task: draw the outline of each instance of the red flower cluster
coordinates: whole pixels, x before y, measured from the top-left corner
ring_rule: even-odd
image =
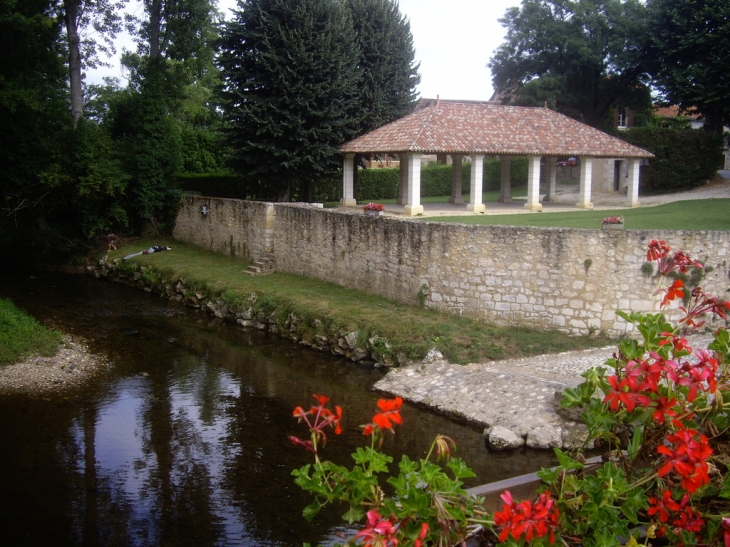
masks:
[[[653,240],[648,244],[647,261],[658,261],[658,270],[661,275],[667,275],[676,270],[682,273],[686,273],[688,266],[692,266],[703,269],[703,265],[699,262],[691,259],[690,256],[682,251],[678,251],[670,256],[671,247],[662,240]]]
[[[610,387],[604,399],[604,403],[608,403],[611,410],[617,411],[622,404],[630,413],[638,406],[654,409],[653,418],[657,423],[664,423],[667,418],[673,418],[682,407],[677,407],[678,403],[676,398],[660,394],[660,386],[665,386],[668,390],[681,386],[688,388],[686,400],[691,403],[696,399],[698,391],[715,393],[717,388],[716,381],[716,373],[718,369],[718,361],[706,350],[699,350],[693,353],[696,363],[665,358],[655,352],[649,352],[649,359],[633,360],[626,364],[624,377],[610,376],[606,378]],[[692,349],[683,338],[668,334],[660,345],[672,344],[677,353],[690,354]]]
[[[670,446],[661,445],[657,448],[657,452],[665,456],[666,463],[658,470],[658,476],[663,477],[672,472],[681,477],[681,487],[691,494],[709,482],[707,461],[714,450],[709,446],[707,437],[692,429],[687,429],[683,427],[675,433],[668,435],[666,439]]]
[[[550,533],[549,543],[553,544],[555,540],[555,530],[558,526],[559,520],[559,511],[551,497],[549,492],[543,492],[535,503],[526,500],[515,504],[509,491],[505,491],[500,497],[505,503],[502,510],[494,513],[494,523],[502,529],[498,541],[503,542],[511,535],[513,539],[518,540],[524,535],[526,541],[530,542],[534,537],[540,538]]]
[[[400,414],[400,409],[402,405],[403,401],[401,397],[397,397],[393,399],[379,399],[377,403],[380,412],[373,416],[372,423],[365,426],[363,433],[365,435],[372,435],[376,429],[383,430],[387,429],[392,430],[393,424],[402,424],[402,418]]]
[[[659,528],[657,532],[658,537],[666,534],[666,528],[665,524],[671,521],[674,526],[674,531],[677,535],[682,530],[698,533],[701,531],[705,523],[700,514],[689,505],[690,498],[690,494],[685,494],[678,504],[674,499],[670,490],[665,490],[662,495],[661,499],[654,497],[649,498],[649,508],[646,513],[650,516],[657,516],[659,521],[663,523]]]
[[[371,202],[364,206],[363,207],[364,210],[369,211],[383,211],[384,209],[384,205],[377,203]]]
[[[309,428],[312,435],[313,440],[317,440],[322,439],[322,444],[326,445],[326,436],[323,430],[328,426],[333,427],[335,434],[339,435],[342,431],[341,425],[342,415],[342,407],[336,406],[334,412],[325,406],[330,399],[325,396],[321,396],[314,394],[313,397],[320,403],[316,406],[312,406],[308,411],[304,411],[302,407],[299,406],[294,409],[293,416],[301,422],[303,420]],[[292,444],[304,447],[307,450],[316,454],[316,448],[312,441],[305,441],[291,435],[289,439]]]
[[[688,308],[680,306],[685,315],[679,322],[685,324],[687,328],[695,329],[701,327],[706,321],[697,319],[705,313],[712,313],[717,315],[723,319],[727,319],[727,312],[730,311],[730,301],[723,301],[715,297],[710,296],[703,292],[699,286],[692,290],[690,304]]]
[[[603,219],[603,224],[622,224],[624,223],[624,219],[623,215],[618,217],[607,217]]]
[[[354,538],[361,539],[363,547],[385,547],[396,546],[401,542],[395,537],[403,523],[398,523],[396,515],[391,515],[389,519],[384,519],[375,508],[367,513],[367,527],[360,531]],[[413,542],[413,547],[422,547],[423,541],[429,530],[429,525],[425,522],[421,523],[420,534]]]

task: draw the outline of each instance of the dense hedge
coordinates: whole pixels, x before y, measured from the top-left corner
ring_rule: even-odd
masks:
[[[183,191],[213,197],[247,199],[244,186],[235,174],[185,174],[176,176],[177,187]],[[394,199],[398,196],[399,168],[359,169],[358,176],[358,201]],[[452,166],[432,163],[421,168],[421,197],[451,196]],[[315,184],[313,188],[313,201],[339,201],[342,196],[342,174],[340,172]],[[500,159],[494,158],[486,158],[484,163],[483,180],[483,191],[499,190],[501,177]],[[527,184],[527,157],[517,157],[512,159],[511,184],[517,186]],[[464,162],[462,169],[462,192],[468,194],[470,189],[471,163]]]
[[[653,153],[656,157],[642,171],[642,190],[653,192],[673,191],[700,186],[713,177],[722,162],[722,138],[701,130],[652,127],[637,127],[623,132],[622,137],[629,142]]]
[[[188,193],[195,193],[211,197],[242,199],[247,199],[243,184],[237,175],[223,173],[219,174],[183,174],[176,176],[176,183],[179,190]]]
[[[379,199],[392,199],[397,197],[398,190],[399,168],[384,168],[380,169],[363,169],[358,172],[358,200],[363,201]],[[452,165],[443,165],[431,164],[421,168],[421,197],[447,196],[451,195]],[[499,190],[501,178],[501,167],[500,160],[496,158],[489,158],[484,161],[483,180],[483,190]],[[512,159],[511,176],[511,184],[514,186],[526,184],[528,164],[526,157],[517,157]],[[470,190],[471,163],[464,163],[462,169],[462,190],[466,195]]]

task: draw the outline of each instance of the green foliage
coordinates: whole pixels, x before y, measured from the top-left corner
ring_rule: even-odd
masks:
[[[360,119],[356,134],[363,134],[382,126],[409,113],[417,97],[415,89],[419,82],[418,65],[414,62],[415,52],[409,22],[399,11],[398,2],[393,0],[347,0],[355,34],[355,40],[359,55],[357,66],[361,76],[358,88],[358,98],[356,108],[351,115]]]
[[[55,355],[61,342],[61,336],[60,332],[46,329],[32,317],[20,310],[9,300],[0,298],[0,365],[12,364],[34,354],[45,356]]]
[[[509,8],[500,21],[507,30],[506,41],[499,47],[489,63],[495,87],[507,103],[540,107],[546,102],[551,108],[595,127],[607,129],[612,128],[614,107],[628,107],[636,110],[649,109],[650,103],[649,89],[644,83],[646,57],[642,47],[645,40],[646,8],[639,0],[582,0],[567,3],[557,0],[524,0],[521,7]]]
[[[43,0],[31,0],[20,2],[4,0],[0,2],[0,45],[4,54],[0,57],[0,185],[0,248],[18,258],[55,256],[65,253],[73,243],[63,238],[55,226],[49,224],[48,217],[64,205],[57,189],[41,184],[40,176],[51,164],[56,141],[69,119],[63,53],[60,46],[60,22],[50,16],[50,2]]]
[[[357,199],[361,201],[392,199],[397,198],[400,172],[399,168],[381,168],[377,169],[360,169],[358,175],[358,192]],[[451,196],[453,166],[432,163],[421,168],[421,197]],[[483,176],[483,190],[498,190],[501,185],[501,164],[499,159],[493,158],[487,158],[484,163]],[[527,180],[527,158],[522,157],[508,158],[511,162],[511,185],[517,185],[525,184]],[[471,165],[468,161],[462,164],[462,193],[469,193],[470,187]],[[341,178],[338,183],[341,187]]]
[[[201,174],[189,173],[179,174],[175,176],[175,185],[179,190],[183,192],[200,194],[205,196],[225,198],[242,199],[247,199],[248,197],[245,193],[245,186],[241,184],[240,177],[236,175],[225,173],[205,173]]]
[[[320,458],[319,450],[325,447],[325,428],[333,427],[338,435],[343,412],[339,406],[334,413],[326,407],[329,398],[316,396],[321,404],[307,412],[298,406],[293,415],[309,427],[310,439],[305,441],[296,437],[288,437],[292,443],[314,453],[314,463],[292,471],[295,484],[314,496],[314,501],[304,508],[303,517],[309,521],[328,505],[342,505],[346,510],[342,517],[349,525],[367,518],[364,529],[358,534],[367,545],[395,545],[406,540],[416,540],[413,545],[458,545],[466,539],[470,524],[486,514],[480,507],[484,499],[470,496],[464,488],[462,480],[476,476],[460,458],[451,458],[451,451],[455,448],[454,441],[438,434],[425,458],[413,461],[405,454],[398,465],[398,471],[390,474],[391,457],[379,451],[386,430],[393,432],[393,425],[403,423],[399,411],[403,401],[398,397],[391,400],[382,399],[378,401],[378,411],[371,424],[364,426],[364,434],[370,437],[370,446],[358,448],[352,455],[355,464],[348,468]],[[392,495],[385,495],[386,482]],[[444,467],[438,463],[442,458],[447,462]]]
[[[656,192],[673,191],[695,187],[704,184],[714,176],[722,159],[722,140],[719,136],[703,131],[657,127],[635,127],[621,133],[623,138],[627,141],[651,152],[656,156],[643,170],[642,189]]]
[[[126,203],[125,192],[130,177],[126,174],[117,149],[107,133],[94,122],[81,118],[75,130],[69,128],[58,144],[59,148],[55,162],[43,176],[45,184],[52,187],[58,187],[69,207],[57,213],[58,221],[77,221],[80,232],[72,235],[88,240],[97,235],[127,226],[128,220],[125,208]]]
[[[231,165],[242,175],[247,186],[246,193],[253,197],[288,201],[294,196],[309,202],[314,182],[337,170],[340,165],[338,146],[354,134],[356,122],[351,115],[357,107],[357,86],[360,77],[356,67],[359,53],[349,13],[342,2],[332,0],[248,0],[241,3],[235,19],[226,23],[222,34],[219,60],[224,80],[223,106],[228,124],[226,131],[227,141],[232,150]]]
[[[730,4],[724,0],[650,0],[648,4],[650,45],[646,57],[654,60],[652,71],[655,83],[669,104],[676,104],[686,109],[696,109],[706,120],[706,127],[713,133],[722,135],[723,125],[730,125],[730,87],[726,82],[727,68],[730,63],[730,52],[726,46],[730,41]]]

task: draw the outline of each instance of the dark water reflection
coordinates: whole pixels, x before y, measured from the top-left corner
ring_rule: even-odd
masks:
[[[368,390],[382,373],[337,358],[312,352],[277,338],[215,322],[201,314],[135,290],[81,276],[2,278],[0,295],[8,297],[48,325],[88,338],[91,350],[108,355],[113,365],[107,377],[86,391],[52,400],[0,399],[0,535],[3,545],[160,546],[299,545],[303,542],[332,543],[343,530],[339,516],[343,508],[325,512],[310,524],[301,519],[301,511],[311,500],[292,483],[291,470],[310,461],[309,455],[288,445],[287,434],[307,435],[291,416],[294,406],[312,403],[311,393],[326,394],[345,409],[346,431],[340,437],[331,437],[324,456],[350,466],[350,453],[364,441],[357,426],[370,420],[378,395]],[[441,432],[457,440],[458,452],[480,476],[472,484],[501,479],[554,463],[550,455],[538,452],[504,456],[488,455],[479,433],[413,407],[404,409],[404,425],[384,448],[398,460],[401,454],[424,455],[435,433]]]

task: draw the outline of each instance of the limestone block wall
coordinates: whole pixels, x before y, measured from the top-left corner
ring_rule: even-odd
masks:
[[[181,241],[214,251],[244,258],[253,257],[257,258],[273,251],[274,219],[274,208],[272,203],[194,196],[184,196],[179,207],[173,232],[173,237]],[[204,206],[207,214],[201,213]]]
[[[182,202],[173,234],[179,240],[221,253],[254,258],[273,252],[278,271],[308,276],[416,305],[422,297],[428,307],[502,324],[516,324],[558,329],[576,334],[598,329],[617,336],[631,327],[615,316],[615,310],[652,311],[657,278],[642,272],[649,240],[664,239],[675,250],[683,250],[709,267],[700,284],[711,295],[730,297],[730,232],[552,229],[436,223],[382,217],[377,219],[356,213],[292,204],[273,204],[187,195]],[[202,205],[209,213],[201,215]]]
[[[298,209],[276,204],[275,251],[277,270],[314,277],[413,304],[417,303],[419,291],[426,295],[426,306],[484,319],[500,324],[517,324],[556,328],[573,333],[585,333],[592,329],[604,330],[614,335],[630,330],[630,326],[615,316],[615,310],[651,311],[654,304],[651,296],[658,280],[641,272],[650,239],[664,239],[675,249],[682,249],[713,267],[701,283],[707,292],[724,296],[729,287],[730,238],[726,232],[615,231],[482,226],[407,221],[384,218],[376,219],[333,211]]]

